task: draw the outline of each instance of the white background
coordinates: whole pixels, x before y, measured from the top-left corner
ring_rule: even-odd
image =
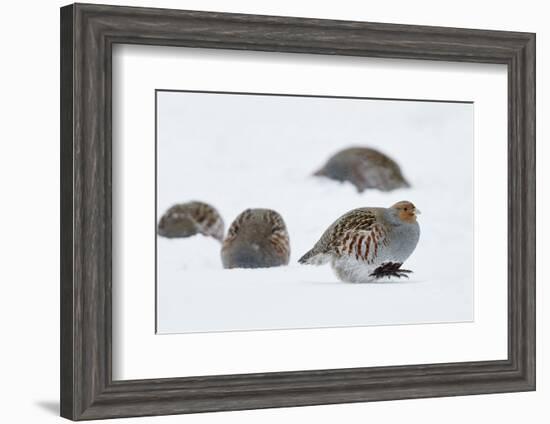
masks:
[[[1,212],[3,254],[3,304],[1,309],[3,338],[1,363],[3,405],[2,422],[61,422],[56,416],[58,392],[58,262],[58,203],[58,62],[58,7],[63,3],[54,1],[34,1],[4,6],[2,83],[3,133],[1,174],[3,200]],[[550,30],[545,27],[549,19],[542,2],[484,2],[468,1],[444,3],[434,1],[354,2],[305,2],[279,0],[270,2],[201,0],[197,1],[126,1],[125,4],[299,16],[531,31],[538,32],[537,83],[539,162],[549,159],[542,147],[544,138],[542,119],[550,94],[543,80],[548,53],[542,53]],[[465,397],[226,413],[144,419],[139,422],[237,423],[323,421],[366,422],[387,422],[458,423],[487,420],[503,423],[525,421],[542,423],[547,421],[550,376],[544,358],[548,317],[540,305],[549,301],[541,266],[539,264],[538,306],[538,392],[532,393]],[[549,259],[542,250],[543,236],[548,235],[541,219],[549,195],[542,190],[546,176],[538,166],[539,214],[538,263],[542,264]]]

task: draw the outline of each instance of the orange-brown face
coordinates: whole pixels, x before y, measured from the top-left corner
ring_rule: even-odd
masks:
[[[416,222],[416,217],[420,212],[414,205],[414,204],[408,201],[401,201],[390,207],[398,211],[398,217],[403,221],[408,223],[412,223]]]

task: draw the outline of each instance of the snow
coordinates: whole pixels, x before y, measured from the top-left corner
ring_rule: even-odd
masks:
[[[283,215],[290,235],[291,259],[288,267],[247,270],[222,268],[219,241],[199,235],[185,239],[157,239],[157,331],[162,334],[196,332],[461,322],[473,320],[473,159],[473,103],[458,103],[238,95],[173,92],[158,92],[157,205],[159,216],[174,203],[196,200],[208,202],[217,208],[228,226],[241,211],[249,207],[273,208]],[[419,217],[421,232],[418,247],[403,267],[415,271],[408,280],[391,280],[370,284],[351,284],[339,282],[329,265],[316,267],[297,264],[298,258],[311,248],[328,225],[348,210],[364,206],[388,206],[400,200],[410,200],[423,212]],[[385,193],[371,190],[358,194],[353,185],[310,176],[336,151],[354,144],[377,148],[397,161],[413,187]]]

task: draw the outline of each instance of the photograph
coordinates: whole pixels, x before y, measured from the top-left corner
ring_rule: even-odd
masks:
[[[271,93],[248,93],[159,89],[155,91],[156,135],[156,222],[153,230],[156,234],[156,333],[163,334],[467,322],[474,321],[474,103],[470,101],[395,99]]]

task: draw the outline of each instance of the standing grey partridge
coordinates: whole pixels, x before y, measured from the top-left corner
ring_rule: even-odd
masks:
[[[415,249],[419,239],[420,231],[416,216],[421,212],[409,201],[401,201],[388,208],[358,208],[346,213],[334,222],[324,233],[314,247],[299,260],[300,263],[319,265],[330,262],[336,274],[341,281],[357,283],[371,282],[386,277],[406,277],[411,271],[400,268],[402,264],[412,253]]]
[[[374,149],[361,147],[352,147],[341,151],[332,156],[321,169],[313,174],[317,176],[322,176],[342,182],[349,181],[357,188],[358,192],[362,192],[366,189],[377,189],[383,191],[389,191],[400,188],[405,188],[410,186],[404,177],[398,164],[386,155]]]
[[[169,238],[180,238],[192,236],[196,234],[200,234],[213,237],[221,242],[224,235],[224,223],[222,217],[214,207],[206,203],[197,201],[193,201],[181,204],[177,204],[169,208],[160,219],[158,226],[158,235]]]
[[[224,268],[258,268],[279,266],[288,264],[290,253],[289,236],[284,222],[280,214],[270,209],[246,209],[233,222],[223,243],[221,254]]]

